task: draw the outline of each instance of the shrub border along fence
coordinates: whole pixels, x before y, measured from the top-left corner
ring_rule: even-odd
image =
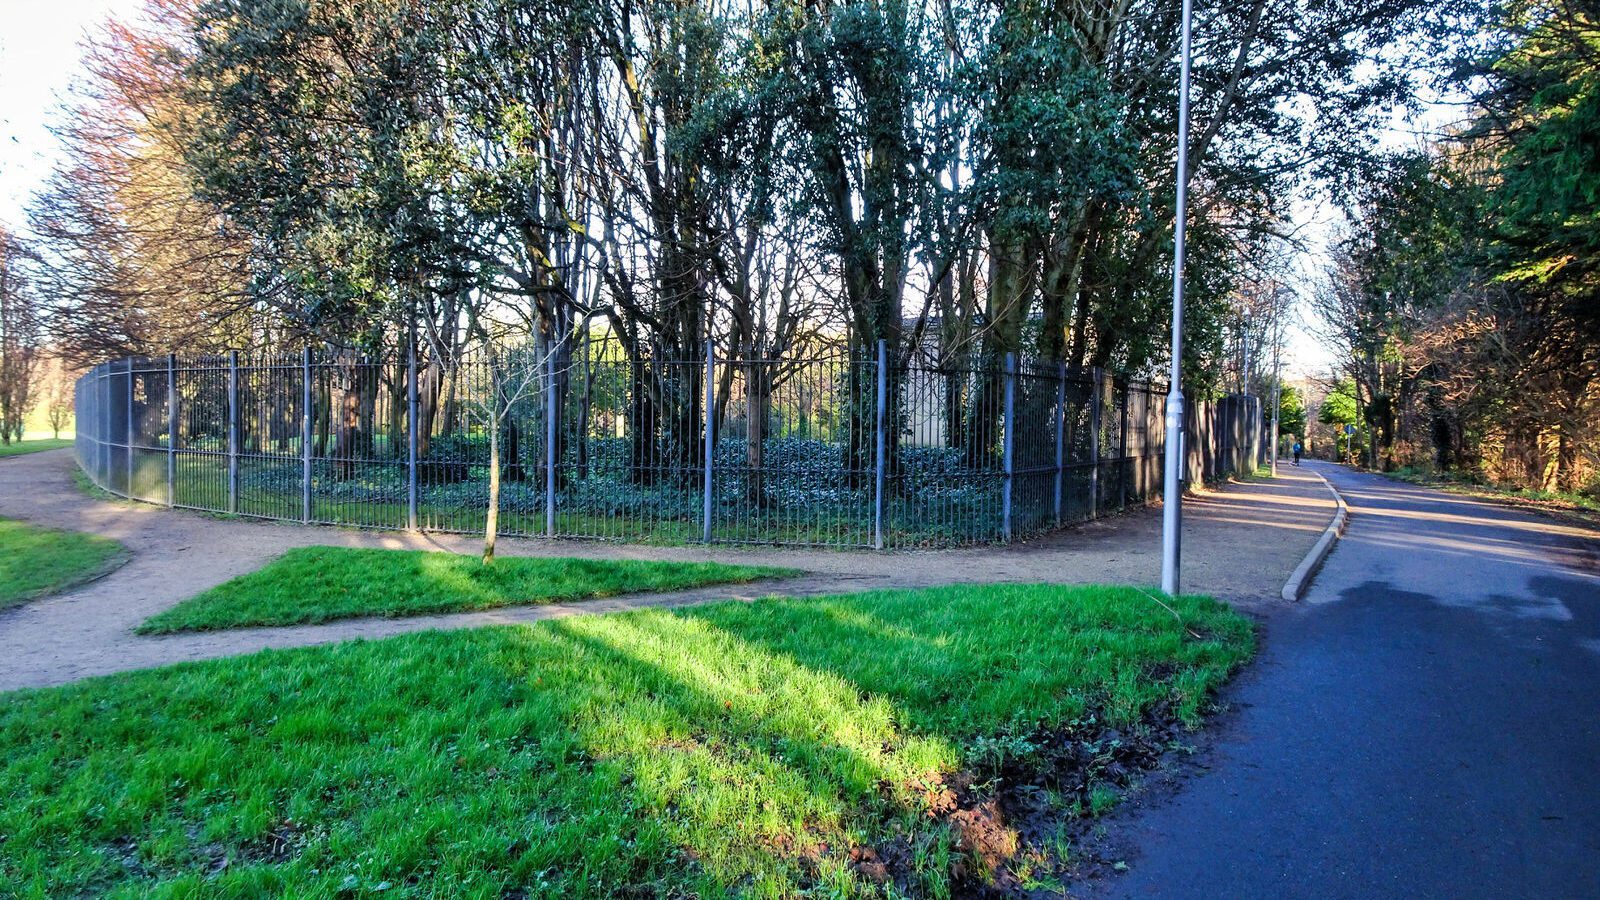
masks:
[[[593,491],[596,447],[623,438],[596,433],[591,395],[578,418],[571,385],[581,377],[592,395],[597,370],[639,391],[639,361],[596,359],[591,351],[548,356],[533,387],[508,420],[521,423],[501,470],[519,474],[512,513],[503,498],[499,532],[508,536],[599,538],[676,543],[780,543],[885,549],[1003,542],[1092,518],[1160,495],[1166,389],[1093,370],[1074,376],[1062,364],[1025,362],[1010,354],[1000,364],[951,366],[920,357],[894,363],[881,342],[874,359],[787,361],[815,374],[814,395],[832,397],[833,408],[814,422],[772,388],[754,403],[765,360],[719,359],[708,345],[704,359],[670,361],[661,370],[684,374],[694,400],[679,419],[678,440],[695,425],[693,461],[634,458],[617,470],[633,481],[646,469],[672,486],[635,502],[582,500]],[[460,498],[486,494],[487,460],[480,455],[440,461],[420,445],[445,443],[451,428],[438,422],[439,385],[419,371],[415,352],[386,360],[306,350],[295,356],[241,362],[240,357],[124,359],[95,366],[76,383],[77,463],[97,486],[119,496],[176,507],[303,523],[461,533],[482,531],[482,512]],[[1258,398],[1237,395],[1188,404],[1185,480],[1212,481],[1257,467],[1267,444]],[[969,407],[994,402],[989,453],[962,452],[945,419],[953,388]],[[359,446],[334,439],[336,405],[366,383],[368,436]],[[825,419],[832,437],[802,443],[799,453],[765,449],[757,465],[740,453],[757,421],[766,422],[756,445],[816,432]],[[768,501],[796,482],[825,483],[829,503]],[[861,406],[871,393],[872,412],[840,409],[841,384],[850,379]],[[462,392],[483,388],[461,363],[452,370]],[[628,436],[630,424],[615,410],[607,427]],[[420,391],[432,389],[435,405],[424,423]],[[920,453],[936,460],[920,471],[903,461]],[[441,482],[433,474],[446,464],[458,477]],[[650,454],[659,445],[651,417]]]

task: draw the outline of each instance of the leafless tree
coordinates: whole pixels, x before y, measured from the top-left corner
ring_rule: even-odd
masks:
[[[41,323],[35,294],[23,270],[25,263],[38,259],[31,250],[4,229],[0,227],[0,443],[8,444],[23,437],[25,415],[33,405],[36,387],[34,377],[40,359]]]

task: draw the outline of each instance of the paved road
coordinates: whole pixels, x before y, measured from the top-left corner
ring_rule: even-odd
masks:
[[[1326,466],[1319,467],[1352,504],[1351,526],[1303,603],[1269,618],[1263,656],[1231,696],[1239,708],[1221,736],[1206,773],[1191,780],[1172,801],[1151,810],[1131,810],[1122,824],[1131,871],[1100,886],[1109,895],[1138,897],[1600,897],[1600,543],[1591,534],[1500,506]]]

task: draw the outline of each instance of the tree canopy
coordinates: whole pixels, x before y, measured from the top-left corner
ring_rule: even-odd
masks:
[[[945,354],[1021,352],[1070,364],[1155,373],[1165,361],[1175,144],[1177,0],[1116,3],[882,0],[741,4],[710,0],[282,0],[150,0],[146,16],[107,31],[65,134],[76,153],[35,208],[64,329],[86,358],[181,348],[243,348],[291,338],[374,351],[421,333],[431,353],[447,359],[468,335],[512,327],[550,343],[602,326],[633,356],[693,354],[709,338],[733,353],[771,353],[807,340],[861,348],[883,338],[900,352],[935,345]],[[1288,200],[1309,183],[1362,168],[1371,155],[1371,127],[1409,88],[1389,48],[1426,22],[1429,5],[1411,0],[1258,0],[1197,6],[1194,107],[1190,373],[1200,394],[1219,388],[1236,357],[1237,297],[1283,237]]]
[[[1421,464],[1456,469],[1529,487],[1579,489],[1594,479],[1600,422],[1600,213],[1600,21],[1583,5],[1525,1],[1500,10],[1486,28],[1487,46],[1451,73],[1474,100],[1469,119],[1455,132],[1420,151],[1395,157],[1385,172],[1360,184],[1349,232],[1319,303],[1386,466]]]

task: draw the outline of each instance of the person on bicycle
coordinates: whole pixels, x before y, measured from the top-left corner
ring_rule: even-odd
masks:
[[[1293,446],[1292,450],[1293,456],[1293,465],[1297,467],[1300,466],[1301,457],[1303,452],[1303,446],[1301,442],[1296,441]]]

